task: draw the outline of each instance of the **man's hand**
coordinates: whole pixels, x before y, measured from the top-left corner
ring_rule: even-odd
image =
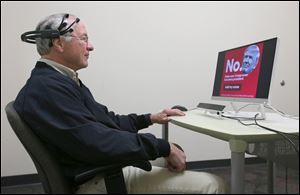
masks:
[[[171,119],[167,118],[170,116],[183,116],[186,114],[178,109],[164,109],[164,110],[156,114],[151,114],[150,118],[151,118],[152,123],[165,124]]]
[[[177,172],[181,172],[185,170],[186,168],[186,156],[184,152],[173,144],[171,142],[170,145],[170,152],[169,156],[165,158],[167,163],[167,167],[170,171]]]

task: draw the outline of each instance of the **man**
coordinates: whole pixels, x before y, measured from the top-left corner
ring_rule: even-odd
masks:
[[[258,65],[258,59],[259,61],[260,54],[258,46],[254,45],[250,45],[246,50],[244,54],[242,68],[242,73],[246,74],[250,74],[256,67],[257,63]]]
[[[74,16],[66,14],[56,14],[48,17],[40,22],[35,30],[22,34],[22,40],[31,43],[36,43],[38,52],[41,56],[32,72],[31,76],[16,98],[14,107],[23,119],[48,146],[57,156],[64,168],[66,176],[72,179],[78,171],[96,165],[102,165],[130,160],[153,160],[160,157],[165,157],[168,169],[156,167],[149,173],[133,167],[127,167],[123,169],[127,189],[129,193],[224,193],[224,185],[220,178],[207,173],[184,171],[186,167],[186,157],[183,151],[179,149],[173,144],[147,133],[138,133],[138,130],[145,128],[154,123],[162,124],[168,122],[168,116],[177,115],[181,116],[185,114],[177,109],[166,109],[158,113],[139,115],[135,114],[123,115],[118,115],[110,111],[103,105],[96,102],[89,90],[77,77],[77,71],[88,66],[88,57],[94,46],[89,42],[85,24]],[[95,177],[79,187],[78,193],[98,193],[105,192],[103,178]]]

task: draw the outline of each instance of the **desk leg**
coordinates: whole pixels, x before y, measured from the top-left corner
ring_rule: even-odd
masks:
[[[168,140],[168,131],[169,127],[168,129],[168,123],[164,124],[162,124],[162,139],[166,140],[167,142]]]
[[[274,194],[275,190],[274,185],[275,187],[275,179],[276,181],[275,174],[275,163],[274,163],[269,159],[272,159],[272,157],[275,157],[275,142],[270,142],[272,143],[268,143],[267,146],[268,155],[266,155],[270,157],[267,157],[268,175],[268,193],[270,194]]]
[[[166,124],[162,124],[162,139],[167,140],[165,141],[169,141],[169,125],[167,122]],[[167,167],[167,161],[164,159],[166,158],[162,158],[164,162],[164,165],[162,166]]]
[[[231,193],[236,194],[240,194],[244,193],[244,163],[245,159],[244,154],[245,153],[231,152]]]
[[[275,187],[274,182],[275,182],[274,171],[275,170],[273,165],[274,165],[272,161],[271,160],[267,160],[268,170],[268,194],[274,194],[274,185]]]
[[[244,192],[244,176],[245,156],[245,152],[247,144],[246,142],[239,140],[230,140],[229,143],[230,143],[231,155],[231,193],[234,194],[243,194]]]

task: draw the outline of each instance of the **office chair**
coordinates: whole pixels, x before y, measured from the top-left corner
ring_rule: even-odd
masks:
[[[47,148],[46,146],[26,123],[22,120],[16,111],[13,106],[14,100],[6,105],[5,109],[9,123],[17,136],[23,145],[33,161],[36,168],[44,189],[45,193],[54,194],[66,194],[75,193],[76,189],[73,184],[63,173],[62,168],[59,162],[58,162]],[[151,164],[147,161],[141,160],[139,161],[131,161],[114,164],[98,167],[75,176],[74,181],[77,184],[81,184],[99,174],[103,176],[108,194],[126,194],[127,191],[123,175],[122,168],[128,166],[134,166],[142,169],[146,171],[150,171],[152,169]]]

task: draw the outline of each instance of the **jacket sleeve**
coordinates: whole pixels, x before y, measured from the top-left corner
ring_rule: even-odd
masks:
[[[169,143],[164,140],[156,138],[154,135],[147,133],[139,134],[135,132],[123,131],[122,128],[129,128],[134,126],[136,130],[148,125],[150,122],[139,122],[148,119],[141,119],[141,117],[136,115],[131,115],[124,117],[115,115],[106,111],[112,120],[119,124],[119,129],[108,125],[97,118],[86,106],[78,86],[72,81],[67,80],[61,81],[62,78],[50,77],[51,78],[38,77],[28,81],[27,86],[20,94],[15,103],[15,107],[21,116],[35,131],[41,138],[49,144],[52,144],[75,159],[93,164],[102,164],[116,161],[141,159],[150,160],[163,156],[168,156],[170,149]]]
[[[145,114],[139,115],[132,113],[133,114],[123,115],[116,114],[112,111],[108,111],[107,107],[97,103],[99,108],[105,110],[105,113],[119,126],[121,130],[124,130],[135,133],[142,129],[146,128],[153,124],[151,121],[150,116],[152,114]]]

